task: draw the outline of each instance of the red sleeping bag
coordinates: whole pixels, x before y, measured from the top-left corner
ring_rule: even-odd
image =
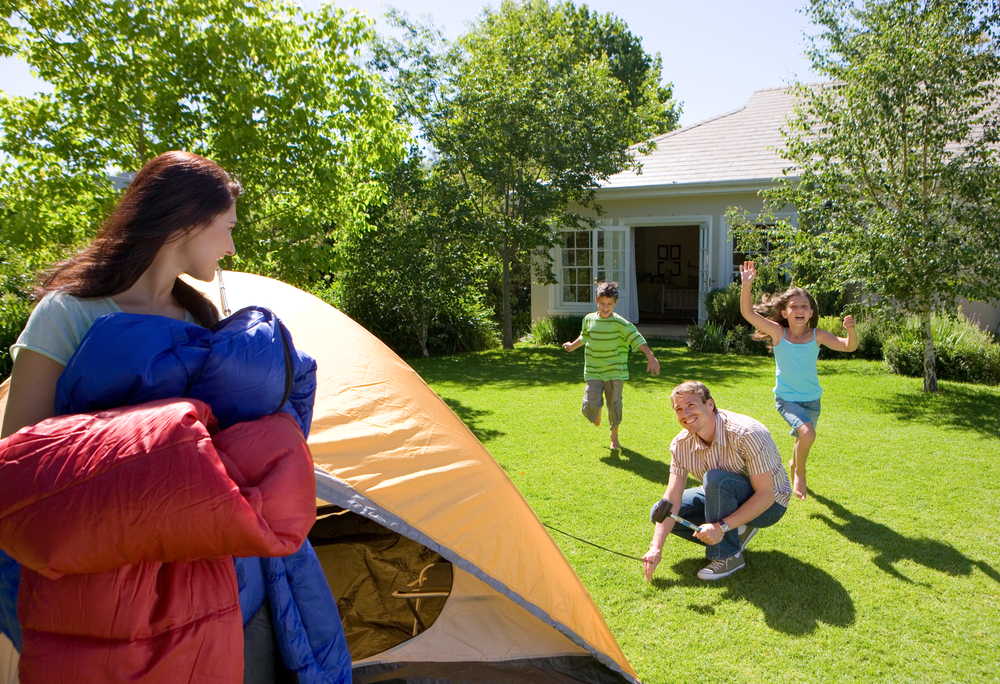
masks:
[[[276,413],[217,432],[209,406],[196,400],[173,399],[88,414],[63,415],[26,428],[0,442],[0,477],[5,495],[0,503],[0,547],[23,565],[17,611],[25,637],[21,660],[22,684],[65,682],[242,682],[243,656],[242,621],[232,556],[284,556],[298,550],[315,519],[315,483],[312,461],[300,428],[288,414]]]

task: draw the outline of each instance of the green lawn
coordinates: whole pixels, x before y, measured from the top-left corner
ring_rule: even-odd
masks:
[[[670,538],[652,584],[644,581],[641,564],[552,533],[594,598],[643,682],[1000,682],[1000,389],[943,382],[936,396],[921,393],[921,380],[888,375],[879,363],[846,359],[820,362],[820,378],[825,390],[817,440],[809,459],[809,500],[793,502],[780,524],[761,531],[748,548],[746,568],[729,578],[709,584],[694,577],[704,561],[696,546]],[[647,510],[662,494],[668,477],[669,442],[679,429],[670,409],[668,390],[685,379],[700,379],[710,387],[720,407],[755,416],[770,428],[787,462],[792,441],[772,402],[772,359],[692,354],[684,347],[652,343],[663,368],[659,377],[648,376],[642,355],[634,354],[625,393],[620,456],[609,451],[607,427],[591,427],[581,415],[583,352],[544,346],[415,361],[411,364],[482,440],[544,522],[606,547],[639,557],[647,550],[652,529]]]

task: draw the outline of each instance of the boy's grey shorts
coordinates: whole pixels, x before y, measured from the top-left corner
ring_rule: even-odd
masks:
[[[608,412],[610,427],[614,427],[620,424],[622,417],[622,394],[624,381],[620,379],[614,380],[586,380],[585,392],[581,410],[584,416],[592,423],[597,420],[604,402],[604,396],[607,395]]]

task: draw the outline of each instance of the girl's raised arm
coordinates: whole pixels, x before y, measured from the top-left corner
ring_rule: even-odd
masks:
[[[773,347],[779,343],[784,333],[784,328],[780,324],[761,315],[754,310],[752,299],[752,283],[757,276],[753,261],[747,261],[740,267],[741,283],[741,295],[740,299],[741,313],[746,321],[757,329],[770,336]]]

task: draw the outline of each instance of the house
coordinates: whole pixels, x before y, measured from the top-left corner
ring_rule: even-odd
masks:
[[[593,284],[599,281],[618,281],[620,296],[617,312],[640,326],[705,322],[705,293],[739,280],[738,269],[745,256],[735,251],[725,216],[728,207],[741,207],[754,217],[763,207],[759,191],[774,186],[788,163],[777,153],[783,146],[781,129],[793,111],[792,97],[787,87],[757,90],[742,108],[654,138],[658,149],[643,158],[641,174],[629,171],[612,176],[597,192],[597,201],[605,212],[597,229],[566,230],[563,245],[552,250],[557,285],[532,284],[532,320],[552,315],[581,315],[593,311]],[[995,331],[1000,323],[1000,309],[989,304],[966,303],[962,310],[978,318],[982,327]],[[776,216],[798,224],[793,210]],[[591,209],[584,209],[591,217],[597,214]]]

